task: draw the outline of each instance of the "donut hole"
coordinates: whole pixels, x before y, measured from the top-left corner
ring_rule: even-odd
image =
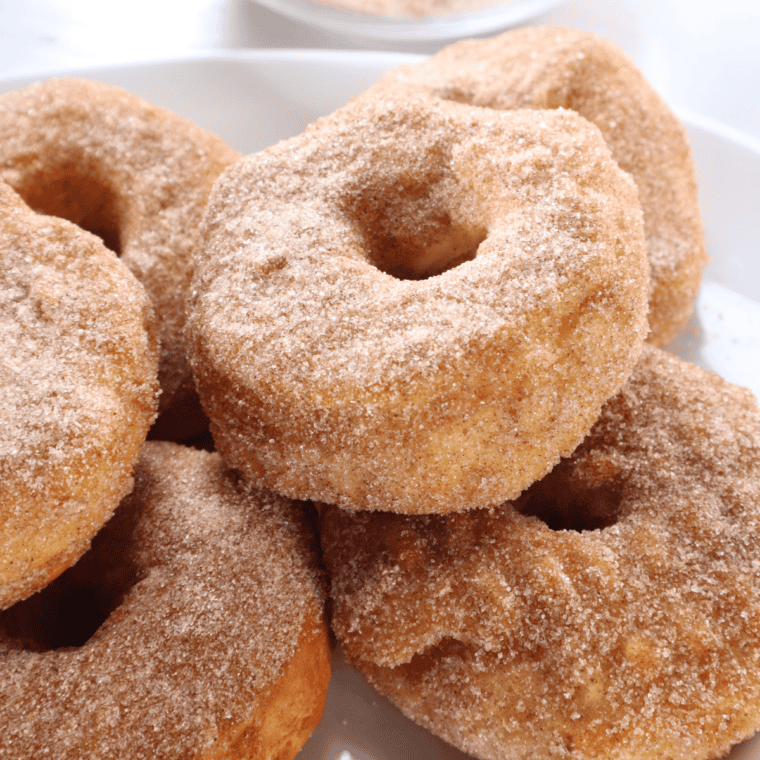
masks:
[[[351,194],[344,209],[354,221],[361,237],[365,254],[370,263],[381,271],[399,280],[423,280],[443,273],[475,258],[480,244],[485,240],[487,233],[485,228],[455,220],[447,208],[435,183],[410,181],[400,177],[396,182],[390,183],[394,188],[371,186]]]
[[[129,591],[144,575],[129,555],[136,519],[136,510],[129,510],[129,505],[122,505],[109,522],[93,540],[90,550],[82,556],[78,562],[40,591],[0,613],[0,641],[10,642],[10,646],[38,652],[84,645],[121,603]]]
[[[598,483],[590,484],[572,476],[570,465],[563,461],[552,472],[528,488],[513,505],[523,515],[536,517],[542,521],[552,530],[573,530],[577,532],[599,530],[616,524],[620,516],[622,489],[620,483],[611,478]]]
[[[113,191],[95,177],[82,171],[76,164],[64,164],[28,177],[24,185],[15,189],[35,212],[64,218],[100,238],[107,247],[119,256],[122,249],[118,219],[116,195]]]

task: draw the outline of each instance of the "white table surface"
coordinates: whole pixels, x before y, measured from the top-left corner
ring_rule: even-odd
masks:
[[[386,43],[343,38],[293,22],[246,0],[19,0],[0,0],[0,77],[45,71],[60,67],[162,58],[189,51],[212,48],[280,47],[399,50],[424,53],[433,52],[446,43]],[[532,19],[530,23],[567,25],[594,31],[617,42],[632,56],[669,103],[712,117],[760,139],[760,0],[567,0],[563,4]]]

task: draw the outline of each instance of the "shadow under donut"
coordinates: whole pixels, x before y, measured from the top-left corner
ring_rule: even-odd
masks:
[[[125,500],[112,518],[94,538],[90,549],[80,560],[42,590],[0,613],[0,640],[13,649],[41,652],[68,647],[82,647],[122,602],[132,587],[141,580],[142,574],[129,554],[139,513],[133,502]]]

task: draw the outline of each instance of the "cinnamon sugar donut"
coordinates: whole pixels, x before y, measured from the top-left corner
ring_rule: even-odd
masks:
[[[643,211],[651,273],[649,342],[664,346],[683,326],[691,314],[707,256],[691,150],[684,127],[632,62],[617,46],[588,32],[559,28],[523,28],[489,39],[467,40],[451,45],[425,61],[388,71],[378,88],[427,93],[448,100],[499,109],[533,108],[542,109],[569,108],[598,125],[618,165],[635,178]]]
[[[0,181],[0,610],[23,598],[52,580],[86,551],[92,538],[131,486],[131,470],[156,411],[157,385],[157,350],[152,311],[143,288],[101,241],[65,220],[34,214],[8,186]]]
[[[186,407],[195,394],[184,350],[184,299],[190,276],[190,256],[208,195],[215,178],[239,156],[222,140],[178,116],[113,86],[91,81],[65,78],[53,79],[0,96],[0,179],[8,183],[37,211],[63,217],[101,236],[146,288],[156,311],[161,347],[159,370],[161,419],[156,434],[183,440],[206,425],[199,411],[193,415]]]
[[[611,159],[598,130],[572,112],[497,112],[421,97],[360,99],[312,125],[304,134],[236,163],[216,183],[203,225],[188,316],[188,345],[195,377],[219,452],[253,482],[296,498],[313,498],[353,509],[385,509],[404,513],[453,511],[512,498],[576,447],[595,419],[603,402],[626,381],[646,333],[647,266],[636,187]]]
[[[135,473],[135,489],[94,541],[91,552],[43,592],[0,614],[0,755],[7,760],[25,760],[44,756],[62,760],[87,758],[136,760],[245,758],[291,760],[320,720],[330,673],[328,636],[322,613],[324,591],[314,532],[303,506],[277,496],[245,487],[221,462],[220,456],[163,442],[145,445]],[[59,606],[69,618],[99,605],[108,616],[95,633],[64,627],[48,620]]]
[[[322,540],[334,601],[333,627],[349,661],[414,720],[465,751],[481,758],[655,759],[694,760],[717,757],[760,728],[760,414],[752,393],[654,348],[647,348],[626,387],[607,406],[578,450],[516,501],[491,510],[444,516],[353,515],[331,507],[322,513]]]

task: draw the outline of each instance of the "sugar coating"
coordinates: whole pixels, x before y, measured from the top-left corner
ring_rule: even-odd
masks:
[[[197,268],[188,307],[188,349],[196,380],[219,452],[252,481],[293,497],[317,499],[352,509],[380,509],[399,512],[442,512],[498,503],[517,494],[575,448],[598,415],[602,403],[623,385],[640,351],[646,329],[647,267],[640,210],[633,181],[616,166],[597,129],[572,112],[501,112],[414,96],[359,99],[313,125],[302,135],[242,160],[222,175],[211,196],[198,247]]]
[[[293,757],[320,718],[329,678],[329,646],[322,612],[324,589],[314,534],[302,506],[270,493],[245,487],[216,455],[167,443],[147,443],[135,471],[135,490],[125,499],[78,566],[96,591],[108,585],[111,574],[133,572],[134,582],[121,603],[84,646],[38,652],[19,636],[19,617],[14,617],[15,607],[0,615],[0,755],[9,760],[30,758],[155,760],[163,758]],[[123,561],[112,566],[115,555]]]
[[[190,278],[190,256],[211,186],[222,170],[239,155],[215,136],[184,119],[113,86],[92,81],[64,78],[53,79],[0,96],[0,179],[11,185],[35,210],[62,217],[104,237],[147,290],[157,315],[161,352],[159,375],[162,390],[160,411],[183,405],[192,393],[192,380],[184,354],[184,297]],[[192,434],[199,423],[174,410],[168,433],[180,438]]]
[[[333,628],[349,660],[412,719],[467,752],[481,758],[610,758],[693,760],[721,756],[760,727],[760,413],[751,392],[648,346],[627,385],[606,407],[580,448],[517,501],[493,509],[443,516],[354,515],[330,506],[322,514],[322,546],[332,582]],[[603,528],[553,530],[536,515],[553,513],[552,520],[602,519]]]
[[[0,441],[0,610],[34,592],[76,560],[131,486],[131,470],[157,408],[157,343],[152,312],[145,291],[125,266],[92,235],[63,220],[34,213],[6,184],[0,185]]]
[[[649,341],[662,347],[684,326],[690,316],[708,256],[700,213],[692,154],[685,128],[628,56],[618,46],[591,33],[566,28],[540,27],[512,30],[493,38],[457,42],[420,63],[399,67],[387,73],[377,89],[423,92],[448,100],[498,109],[572,109],[597,125],[618,164],[635,178],[643,213],[651,272]]]

